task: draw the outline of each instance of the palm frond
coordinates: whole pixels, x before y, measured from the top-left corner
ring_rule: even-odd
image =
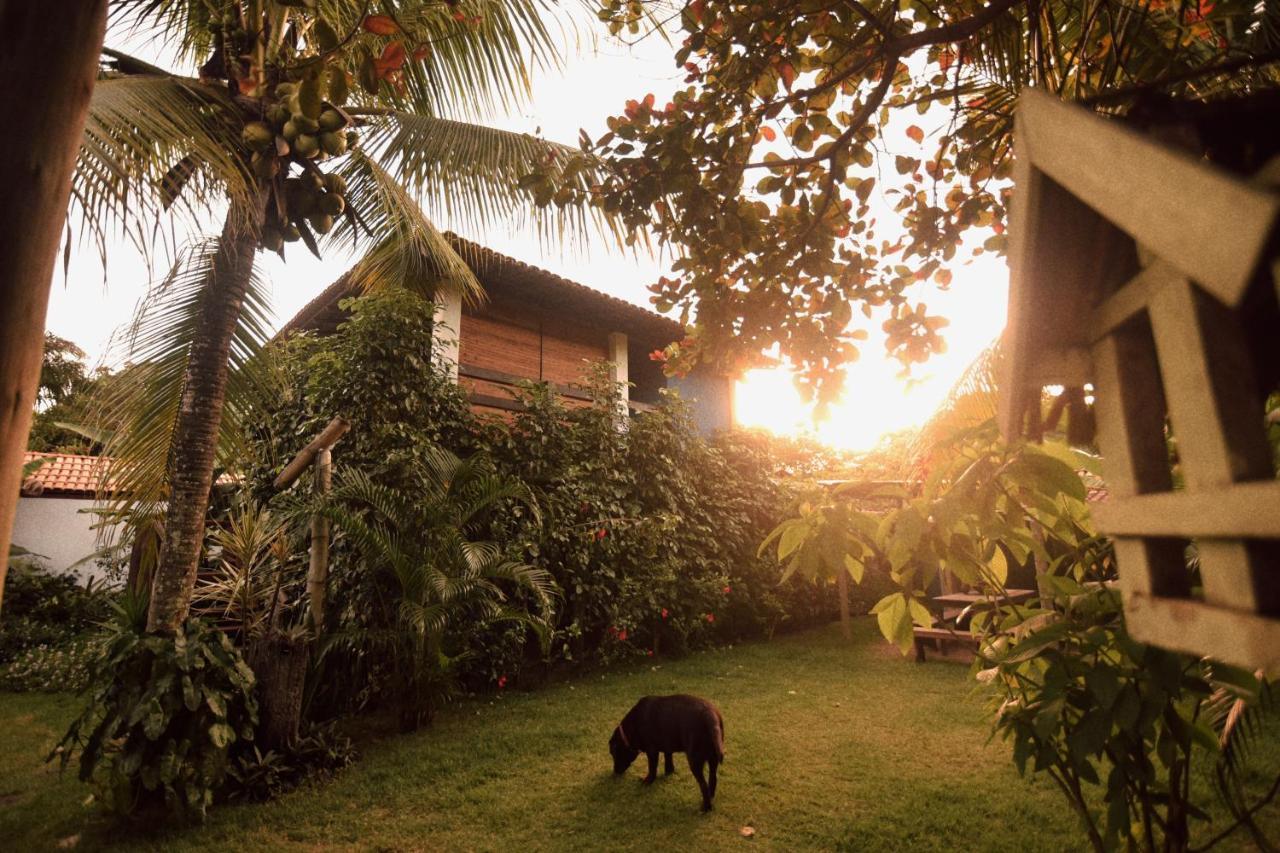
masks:
[[[538,235],[545,242],[582,240],[595,233],[619,243],[625,234],[618,218],[601,213],[598,207],[566,203],[572,194],[579,197],[604,179],[604,165],[577,149],[527,135],[467,123],[400,111],[354,111],[370,120],[363,147],[422,202],[429,216],[463,230],[480,231],[499,225],[512,225]],[[551,181],[536,186],[524,179],[536,171],[547,173]]]
[[[461,294],[467,302],[478,302],[484,292],[473,271],[423,213],[418,204],[378,162],[358,151],[352,153],[341,166],[340,173],[348,184],[348,199],[352,206],[352,217],[331,233],[325,245],[336,245],[346,239],[358,246],[364,243],[367,235],[374,235],[374,242],[351,272],[354,286],[366,291],[382,287],[400,286],[431,299],[439,289]]]
[[[168,494],[170,451],[187,375],[192,342],[201,321],[201,311],[218,263],[219,240],[197,242],[180,254],[167,276],[156,283],[142,299],[135,320],[117,334],[112,344],[129,375],[120,377],[94,403],[93,427],[111,436],[103,451],[112,461],[105,472],[103,486],[111,485],[107,506],[118,512],[156,512]],[[243,430],[245,416],[268,383],[262,373],[265,363],[258,357],[272,330],[267,288],[255,274],[251,278],[231,343],[227,389],[218,442],[216,464],[225,470],[236,470],[248,453]]]
[[[185,63],[195,65],[207,59],[212,50],[212,34],[209,28],[210,4],[201,0],[112,0],[109,20],[111,27],[148,37],[163,46]]]
[[[98,245],[105,266],[105,247],[110,239],[121,235],[146,252],[164,217],[175,213],[195,224],[210,210],[229,200],[235,206],[251,196],[253,179],[239,153],[239,126],[226,90],[175,77],[129,76],[104,78],[94,87],[72,183],[72,215],[83,222],[87,235]]]
[[[559,67],[568,37],[577,34],[576,7],[588,12],[588,3],[564,5],[547,0],[464,0],[450,4],[419,0],[397,4],[396,18],[406,39],[429,51],[422,60],[405,64],[401,88],[384,82],[377,98],[392,100],[422,114],[474,118],[504,114],[527,101],[532,92],[532,77],[535,70]],[[337,0],[327,18],[341,32],[356,24],[369,7],[361,0]],[[349,60],[352,72],[383,47],[377,41],[354,50]]]

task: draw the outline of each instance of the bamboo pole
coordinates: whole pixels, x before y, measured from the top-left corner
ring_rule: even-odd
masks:
[[[290,461],[273,482],[273,487],[278,490],[291,486],[306,469],[311,466],[317,455],[321,450],[331,449],[350,428],[350,422],[339,416],[332,419],[320,433]]]
[[[310,560],[307,585],[309,594],[313,626],[317,637],[323,634],[329,562],[330,532],[328,519],[319,514],[312,516],[311,529]],[[332,454],[330,449],[324,448],[317,452],[314,465],[314,487],[317,497],[322,497],[330,492],[332,481]]]
[[[22,467],[41,368],[43,339],[48,299],[67,210],[72,173],[97,72],[106,23],[107,0],[0,0],[0,115],[4,116],[7,131],[0,135],[0,287],[0,601],[2,597],[13,522],[20,490]]]

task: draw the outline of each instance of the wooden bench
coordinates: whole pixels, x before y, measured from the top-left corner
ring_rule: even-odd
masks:
[[[945,642],[956,643],[969,646],[976,652],[979,642],[977,638],[965,631],[958,631],[948,628],[926,628],[914,625],[913,630],[914,644],[917,662],[922,664],[925,660],[925,642],[932,639],[938,652],[943,652]]]

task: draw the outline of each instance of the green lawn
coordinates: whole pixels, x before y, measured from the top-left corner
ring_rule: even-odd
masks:
[[[425,732],[366,741],[358,764],[327,784],[298,791],[268,805],[217,808],[204,827],[118,830],[84,802],[88,789],[41,762],[76,707],[72,697],[0,694],[0,846],[11,850],[48,849],[75,835],[80,849],[116,845],[139,849],[289,849],[454,850],[742,849],[748,845],[778,849],[1054,851],[1082,848],[1075,820],[1048,780],[1025,781],[1016,776],[1003,743],[989,740],[982,704],[972,693],[967,667],[942,661],[915,666],[884,645],[864,620],[853,644],[844,643],[835,627],[558,685],[538,692],[459,704]],[[714,813],[700,815],[696,784],[681,761],[676,774],[647,789],[640,784],[643,759],[621,780],[612,776],[605,741],[619,718],[639,695],[690,691],[716,700],[726,720],[726,753]],[[1267,760],[1280,765],[1280,751],[1267,742]],[[752,842],[738,836],[744,824],[757,830]],[[1275,805],[1267,823],[1278,824]]]

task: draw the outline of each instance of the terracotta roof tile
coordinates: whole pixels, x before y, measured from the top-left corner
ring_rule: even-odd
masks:
[[[97,492],[107,460],[106,458],[72,454],[27,452],[24,456],[24,465],[36,460],[45,460],[38,468],[24,479],[21,493],[25,496],[56,495],[68,495],[91,496]]]
[[[108,494],[114,490],[109,478],[102,483],[104,469],[111,464],[111,458],[72,454],[56,453],[26,452],[24,456],[24,465],[36,460],[45,460],[39,467],[25,478],[22,484],[21,495],[28,497],[51,496],[73,496],[94,497],[102,485]],[[223,472],[216,481],[219,486],[227,486],[238,482],[238,478]]]

